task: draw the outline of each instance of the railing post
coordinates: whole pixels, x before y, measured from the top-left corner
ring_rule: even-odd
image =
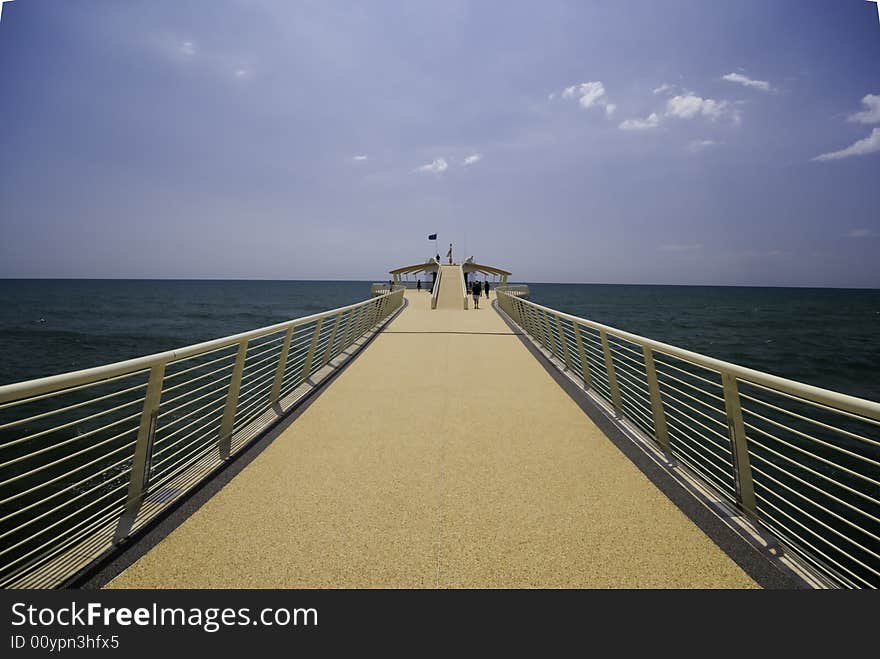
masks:
[[[114,544],[119,544],[128,537],[135,521],[149,486],[149,482],[154,438],[159,410],[166,363],[162,362],[151,367],[144,404],[141,415],[130,477],[125,510],[120,518],[113,539]]]
[[[733,463],[737,498],[744,512],[753,520],[757,520],[757,510],[746,436],[741,407],[736,377],[729,373],[721,373]]]
[[[527,314],[527,309],[523,301],[518,298],[515,303],[519,316],[519,323],[523,330],[526,334],[530,334],[530,325],[529,320]]]
[[[242,376],[249,341],[246,339],[240,342],[231,378],[219,433],[219,455],[222,460],[228,460],[231,449],[231,439],[237,407]]]
[[[578,322],[573,321],[573,325],[576,344],[581,365],[585,389],[589,389],[592,385],[591,380],[590,368],[588,362]]]
[[[534,334],[540,345],[546,348],[546,342],[543,329],[540,318],[539,310],[532,308],[532,319]]]
[[[282,385],[284,373],[288,357],[290,345],[294,329],[292,325],[287,331],[283,342],[278,364],[270,395],[269,404],[274,405],[278,400],[280,396],[280,390]]]
[[[555,342],[548,317],[547,312],[541,309],[542,329],[546,331],[547,348],[551,354],[551,356],[557,356]]]
[[[612,399],[612,403],[616,413],[619,417],[623,415],[623,409],[622,402],[614,367],[608,338],[605,330],[600,330],[600,335],[604,356],[610,391]]]
[[[363,333],[367,332],[375,325],[375,321],[378,303],[374,301],[374,302],[368,304],[367,309],[367,316],[364,328],[363,329]]]
[[[543,321],[541,311],[536,308],[534,310],[534,323],[539,336],[539,341],[545,350],[549,350],[549,345],[547,341],[546,328]]]
[[[535,341],[539,341],[540,337],[538,336],[537,329],[534,323],[533,314],[533,309],[529,306],[524,304],[525,325],[529,334]]]
[[[671,448],[663,405],[653,356],[653,352],[650,347],[646,345],[643,349],[644,360],[646,369],[647,381],[651,403],[654,423],[655,436],[663,450],[668,456],[672,456]]]
[[[557,331],[562,348],[566,370],[571,371],[571,360],[567,342],[567,339],[563,329],[560,316],[556,315],[555,318]]]
[[[356,326],[355,332],[352,338],[352,343],[361,338],[365,330],[367,317],[369,311],[366,305],[363,305],[360,309],[358,319]]]
[[[341,321],[342,315],[340,312],[336,317],[331,333],[330,337],[321,362],[321,367],[326,366],[332,357],[331,354]]]
[[[311,373],[311,368],[316,350],[323,321],[323,316],[316,321],[312,339],[308,350],[299,376],[298,383],[300,384],[308,379]]]
[[[348,313],[348,317],[346,320],[346,324],[342,339],[340,343],[340,352],[344,351],[348,347],[349,343],[349,339],[350,333],[353,327],[353,320],[357,312],[358,311],[354,309],[350,309]]]

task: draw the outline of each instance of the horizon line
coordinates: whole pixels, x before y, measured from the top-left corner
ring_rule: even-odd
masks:
[[[385,279],[282,279],[203,277],[20,277],[0,276],[0,281],[190,281],[205,282],[209,281],[226,282],[346,282],[369,283],[384,283]],[[509,281],[510,284],[581,285],[596,286],[647,286],[725,288],[770,288],[836,290],[859,290],[880,291],[880,286],[862,285],[841,286],[837,285],[753,284],[706,284],[698,283],[688,284],[672,283],[594,282],[548,281],[531,280],[527,281]]]

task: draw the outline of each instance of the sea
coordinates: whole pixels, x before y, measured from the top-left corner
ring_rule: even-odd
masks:
[[[24,280],[0,279],[0,385],[134,358],[228,335],[350,304],[370,297],[370,281],[75,280]],[[528,283],[531,301],[667,343],[766,372],[880,402],[880,289],[835,289],[535,283]]]

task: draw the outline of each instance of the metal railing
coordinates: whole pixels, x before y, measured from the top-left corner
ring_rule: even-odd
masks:
[[[856,588],[880,587],[880,404],[789,380],[685,350],[535,304],[501,288],[497,293],[498,304],[507,316],[620,419],[650,438],[673,462],[684,466],[759,528],[764,528],[826,584]]]
[[[463,310],[469,310],[468,293],[467,287],[465,281],[464,271],[462,266],[458,266],[458,276],[461,287],[462,296],[463,300]]]
[[[530,293],[528,285],[522,284],[506,284],[496,287],[496,292],[505,292],[516,297],[528,297]]]
[[[333,369],[324,367],[386,320],[403,304],[404,288],[348,306],[192,346],[104,366],[0,387],[0,587],[54,587],[64,582],[145,525],[273,424]]]
[[[431,301],[431,310],[436,309],[437,306],[443,268],[438,267],[437,271],[436,278],[433,282],[433,287]]]

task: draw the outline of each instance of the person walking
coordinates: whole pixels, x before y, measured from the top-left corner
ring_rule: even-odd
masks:
[[[417,291],[420,292],[421,292],[422,288],[421,281],[420,279],[417,279]]]
[[[474,302],[474,308],[479,310],[479,301],[481,294],[481,286],[478,281],[473,283],[472,294]]]
[[[488,281],[489,280],[484,280],[483,287],[485,294],[485,295],[488,300],[489,297],[490,285]]]

